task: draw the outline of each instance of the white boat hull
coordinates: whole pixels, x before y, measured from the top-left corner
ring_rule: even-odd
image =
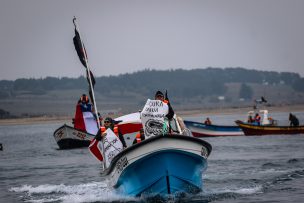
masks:
[[[53,135],[60,149],[68,149],[84,147],[88,147],[91,141],[94,137],[94,135],[75,129],[65,124],[56,130],[55,131]]]

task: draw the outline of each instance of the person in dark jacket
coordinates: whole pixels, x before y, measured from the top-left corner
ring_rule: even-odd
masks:
[[[254,119],[254,120],[256,124],[256,125],[260,125],[261,123],[261,116],[257,113],[256,112]]]
[[[171,120],[174,116],[174,114],[175,114],[173,109],[168,98],[165,98],[163,93],[161,91],[157,91],[155,95],[155,100],[159,100],[162,101],[167,104],[169,109],[168,110],[168,114],[165,116],[169,119],[167,120]]]
[[[212,125],[212,123],[209,117],[208,116],[204,122],[205,125]]]
[[[102,137],[106,136],[105,135],[105,131],[109,128],[115,133],[121,142],[124,148],[128,148],[127,147],[123,134],[122,134],[117,126],[115,126],[115,123],[113,119],[109,117],[108,117],[104,119],[104,126],[101,127],[98,131],[95,137],[96,140],[100,141]]]
[[[299,122],[298,118],[294,115],[290,113],[289,116],[290,126],[299,126]]]

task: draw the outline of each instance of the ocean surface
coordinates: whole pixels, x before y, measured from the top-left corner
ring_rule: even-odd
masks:
[[[63,123],[49,124],[24,125],[10,126],[0,126],[0,141],[3,145],[3,151],[0,151],[0,202],[106,202],[226,202],[230,203],[257,202],[304,202],[304,135],[280,135],[203,138],[213,146],[213,150],[208,160],[208,168],[202,178],[204,182],[204,188],[202,192],[196,195],[170,196],[165,199],[159,197],[141,198],[130,198],[118,195],[111,188],[107,188],[107,180],[101,178],[100,173],[101,166],[91,155],[86,148],[67,150],[59,150],[52,133]],[[233,121],[237,119],[244,119],[244,115],[205,115],[200,117],[189,117],[183,119],[198,121],[204,120],[206,116],[210,117],[215,124],[233,125]],[[272,117],[279,120],[279,124],[283,125],[288,123],[288,113],[273,113]],[[304,112],[295,112],[302,124],[304,123]]]

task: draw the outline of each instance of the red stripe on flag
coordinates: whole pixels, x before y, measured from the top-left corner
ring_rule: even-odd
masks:
[[[98,146],[99,145],[99,141],[94,138],[91,142],[89,146],[89,149],[92,154],[100,161],[103,161],[102,151],[101,150]]]

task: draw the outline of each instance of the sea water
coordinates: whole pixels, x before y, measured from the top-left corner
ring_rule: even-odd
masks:
[[[213,146],[213,150],[208,160],[208,170],[203,174],[204,189],[201,193],[194,195],[185,195],[170,196],[165,199],[160,197],[138,198],[133,198],[121,196],[107,186],[107,181],[100,176],[101,166],[89,152],[86,148],[67,150],[59,150],[52,133],[63,123],[49,124],[24,125],[10,126],[0,126],[0,141],[3,145],[3,151],[0,151],[0,202],[168,202],[231,202],[235,203],[248,202],[303,202],[304,198],[304,135],[276,135],[203,138]],[[215,124],[233,125],[233,121],[237,119],[244,119],[243,115],[205,115],[198,117],[189,117],[183,119],[200,121],[209,116]],[[288,124],[288,113],[277,113],[271,115],[283,124]],[[304,122],[304,112],[296,112],[301,124]]]

